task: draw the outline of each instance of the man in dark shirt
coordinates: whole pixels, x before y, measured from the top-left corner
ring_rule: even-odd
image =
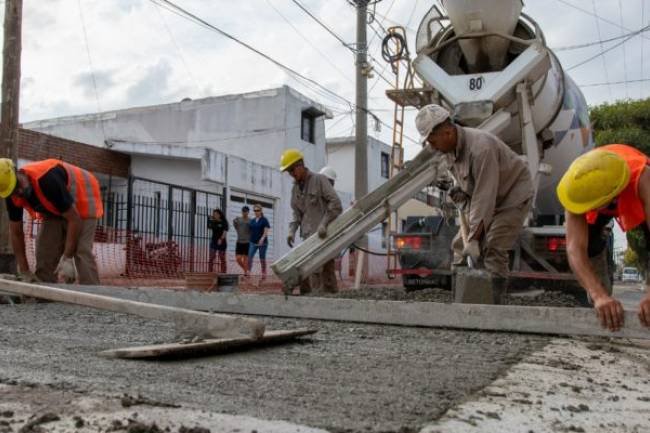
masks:
[[[83,284],[99,284],[99,278],[92,247],[97,220],[104,214],[97,179],[89,172],[73,165],[53,159],[29,163],[16,172],[12,161],[8,159],[0,159],[0,197],[5,198],[10,221],[10,235],[21,279],[30,282],[38,281],[57,282],[57,274],[69,283],[78,280]],[[31,272],[27,261],[23,228],[23,208],[27,209],[33,218],[42,220],[36,243],[36,266],[35,273]]]

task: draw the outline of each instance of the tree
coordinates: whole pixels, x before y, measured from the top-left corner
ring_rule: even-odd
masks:
[[[594,134],[594,140],[597,147],[608,144],[627,144],[639,149],[645,153],[650,155],[650,97],[649,99],[620,101],[612,104],[605,103],[601,105],[590,108],[590,118]]]
[[[612,104],[605,103],[601,105],[590,108],[590,117],[596,146],[611,144],[625,144],[635,147],[650,156],[650,97],[649,99],[620,101]],[[628,245],[635,254],[636,261],[632,266],[636,266],[639,271],[644,272],[647,264],[648,256],[645,245],[646,241],[642,230],[637,229],[627,232]],[[628,259],[628,251],[624,257]]]

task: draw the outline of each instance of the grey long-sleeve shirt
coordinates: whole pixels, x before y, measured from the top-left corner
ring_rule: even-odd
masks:
[[[458,136],[456,151],[447,155],[450,168],[459,183],[459,187],[471,197],[469,212],[469,226],[470,238],[474,237],[482,221],[484,230],[488,230],[495,214],[501,210],[519,206],[533,197],[533,185],[530,173],[524,160],[497,137],[490,133],[476,129],[457,126]]]
[[[306,178],[302,184],[294,183],[291,199],[291,205],[293,212],[293,220],[290,222],[289,229],[291,233],[295,233],[300,226],[301,231],[301,236],[303,239],[308,237],[315,233],[322,222],[328,224],[342,213],[342,206],[341,201],[330,182],[326,177],[320,174],[308,171]]]

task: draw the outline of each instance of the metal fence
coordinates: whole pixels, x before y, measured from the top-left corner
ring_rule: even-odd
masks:
[[[97,241],[112,242],[126,245],[126,276],[139,276],[178,277],[184,272],[207,271],[209,256],[210,231],[207,226],[207,220],[213,209],[223,209],[223,194],[212,193],[131,176],[131,179],[112,181],[102,188],[105,213],[100,224]]]

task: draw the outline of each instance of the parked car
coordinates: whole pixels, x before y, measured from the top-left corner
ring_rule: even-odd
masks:
[[[623,270],[621,278],[622,283],[623,282],[638,282],[641,280],[640,275],[638,271],[635,267],[625,267]]]

